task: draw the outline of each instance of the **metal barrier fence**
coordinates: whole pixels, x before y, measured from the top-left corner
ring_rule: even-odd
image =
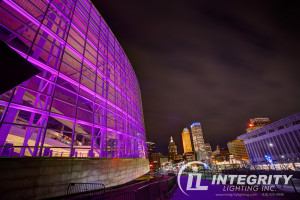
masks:
[[[104,198],[105,192],[105,188],[104,184],[100,183],[71,183],[68,185],[67,192],[67,199],[76,199],[99,200],[103,200]]]
[[[105,197],[105,200],[150,200],[167,199],[171,197],[172,193],[176,190],[177,184],[177,178],[178,177],[174,176],[168,179],[148,184],[139,188],[135,191],[130,191],[117,194]]]
[[[144,181],[138,184],[147,184],[145,185],[135,187],[138,189],[132,191],[120,192],[120,193],[107,196],[105,194],[106,190],[104,184],[98,183],[71,183],[67,185],[65,184],[49,186],[40,187],[38,191],[37,190],[37,195],[34,199],[38,200],[42,199],[53,200],[106,200],[158,200],[169,199],[176,190],[177,188],[177,177],[173,176],[168,179],[152,183],[148,181]],[[30,199],[29,197],[27,198],[25,192],[22,199]]]
[[[37,187],[35,191],[35,197],[32,197],[32,192],[28,192],[28,191],[26,188],[18,193],[20,193],[20,196],[16,199],[31,199],[35,200],[48,199],[53,199],[57,198],[61,196],[65,196],[68,186],[68,184],[56,184],[58,185],[53,185],[43,186]]]

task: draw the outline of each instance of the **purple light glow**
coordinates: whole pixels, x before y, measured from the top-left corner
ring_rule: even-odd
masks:
[[[24,147],[14,149],[14,156],[44,156],[44,147],[62,147],[62,149],[52,148],[51,156],[73,156],[80,155],[84,157],[145,158],[146,145],[139,86],[131,65],[119,44],[98,12],[89,0],[73,0],[71,5],[68,0],[58,1],[54,0],[48,5],[42,2],[36,6],[28,1],[14,2],[10,0],[3,0],[0,6],[0,24],[5,30],[0,38],[22,56],[42,70],[40,74],[18,86],[10,92],[2,95],[2,100],[0,100],[1,110],[0,146],[4,146],[6,142],[17,141],[13,146],[36,146],[32,148]],[[44,7],[48,7],[46,11],[40,12]],[[10,20],[15,23],[6,23]],[[76,31],[71,32],[71,28]],[[17,38],[20,42],[16,43]]]

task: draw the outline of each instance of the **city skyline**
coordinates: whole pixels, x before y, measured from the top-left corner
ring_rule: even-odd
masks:
[[[300,61],[298,54],[300,47],[299,13],[296,5],[292,2],[274,2],[232,1],[228,2],[192,1],[155,1],[149,2],[113,0],[109,1],[93,1],[125,50],[133,66],[141,87],[147,140],[155,142],[158,151],[167,153],[167,147],[171,135],[176,144],[181,144],[180,134],[183,127],[191,125],[194,121],[200,121],[203,126],[206,141],[210,143],[214,150],[217,144],[226,147],[226,141],[235,139],[238,135],[243,134],[250,118],[261,117],[269,117],[272,122],[294,114],[300,111],[300,92],[298,86],[300,82],[298,77]],[[178,145],[178,151],[182,153],[182,145]],[[224,141],[224,134],[228,138]]]

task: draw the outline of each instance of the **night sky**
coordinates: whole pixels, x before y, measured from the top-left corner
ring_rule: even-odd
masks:
[[[182,153],[181,133],[183,128],[190,125],[194,122],[201,122],[204,135],[205,142],[209,142],[214,150],[217,144],[226,147],[227,142],[244,133],[250,118],[257,117],[269,117],[272,122],[293,114],[300,112],[300,68],[300,6],[294,1],[218,1],[160,0],[156,1],[120,0],[94,0],[93,2],[108,24],[122,46],[134,69],[140,84],[142,96],[147,140],[156,143],[157,152],[167,153],[168,139],[172,135],[178,147],[178,153]]]

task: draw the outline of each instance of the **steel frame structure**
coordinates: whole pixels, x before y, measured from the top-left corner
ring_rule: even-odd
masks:
[[[146,158],[146,146],[141,97],[138,82],[129,61],[117,40],[93,4],[88,0],[3,0],[0,4],[0,38],[23,57],[43,71],[0,97],[0,111],[1,117],[0,126],[0,146],[19,146],[19,149],[14,148],[13,156],[66,156],[97,157],[130,158]]]

